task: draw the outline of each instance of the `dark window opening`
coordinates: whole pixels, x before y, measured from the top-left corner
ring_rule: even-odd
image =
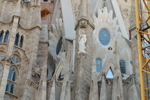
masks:
[[[2,42],[4,33],[3,30],[0,35],[0,42]]]
[[[15,44],[17,46],[18,46],[19,36],[19,34],[16,34],[15,41],[14,45]]]
[[[61,49],[62,45],[62,36],[58,42],[56,50],[56,54],[58,55]]]
[[[23,43],[23,36],[21,36],[20,42],[20,46],[22,49]]]
[[[126,66],[125,61],[121,60],[120,63],[120,67],[121,73],[127,74],[126,73]]]
[[[9,33],[8,30],[5,35],[4,42],[5,43],[9,42],[8,41]]]

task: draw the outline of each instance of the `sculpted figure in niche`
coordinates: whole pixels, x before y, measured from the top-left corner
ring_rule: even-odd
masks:
[[[87,38],[86,40],[86,35],[84,33],[83,35],[84,31],[82,31],[82,34],[78,34],[80,35],[79,38],[78,43],[79,41],[79,49],[78,53],[86,53],[85,48],[86,50],[85,42],[86,44]]]

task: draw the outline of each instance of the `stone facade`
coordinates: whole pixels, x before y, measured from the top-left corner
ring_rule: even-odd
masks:
[[[140,100],[139,79],[138,59],[136,39],[134,38],[135,34],[134,4],[133,0],[57,0],[0,0],[0,100]]]

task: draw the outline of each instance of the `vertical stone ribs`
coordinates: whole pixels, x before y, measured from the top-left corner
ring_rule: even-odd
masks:
[[[92,28],[88,27],[84,29],[85,31],[87,41],[85,45],[86,45],[86,50],[85,48],[86,53],[78,53],[78,50],[79,44],[76,40],[76,52],[75,56],[76,54],[75,61],[75,78],[74,82],[75,86],[74,89],[75,87],[75,100],[88,100],[89,98],[90,89],[91,79],[92,63],[92,42],[93,44],[92,37],[93,39],[92,34],[92,30],[87,29],[90,28],[90,29]],[[79,29],[78,31],[80,34],[81,29]],[[77,39],[78,40],[79,36],[80,35],[77,35]]]

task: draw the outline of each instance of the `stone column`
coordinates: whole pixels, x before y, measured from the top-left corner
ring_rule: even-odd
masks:
[[[55,100],[55,80],[53,80],[53,84],[51,89],[50,98],[49,100]]]
[[[76,48],[75,53],[75,75],[74,73],[75,78],[74,83],[75,81],[75,100],[87,100],[89,99],[89,95],[91,82],[92,63],[92,53],[93,47],[92,49],[93,37],[92,39],[93,29],[89,26],[88,26],[86,21],[81,21],[80,25],[81,24],[86,23],[87,27],[85,28],[81,28],[80,26],[77,30]]]
[[[100,95],[100,100],[107,100],[107,94],[106,81],[104,73],[102,77],[102,82]]]
[[[42,98],[38,100],[46,100],[46,96],[47,84],[47,66],[48,52],[48,45],[49,44],[45,43],[42,45],[47,45],[45,49],[44,58],[44,60],[41,74],[41,93],[40,91],[41,97],[38,98]]]

